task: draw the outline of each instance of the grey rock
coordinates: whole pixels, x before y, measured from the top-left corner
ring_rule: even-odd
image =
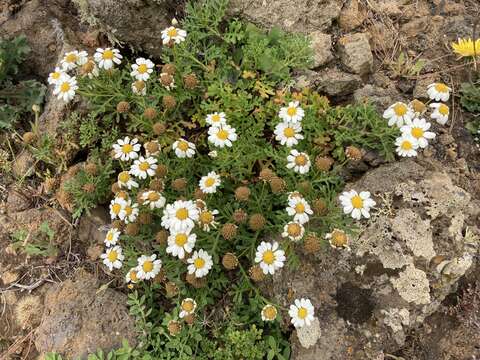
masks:
[[[363,33],[356,33],[354,34],[349,34],[344,36],[338,40],[338,48],[342,63],[352,72],[361,75],[365,75],[371,72],[373,64],[373,57],[372,52],[367,35]]]
[[[356,90],[353,95],[355,102],[360,103],[364,103],[369,102],[375,105],[379,111],[383,113],[384,110],[399,99],[400,95],[394,86],[387,88],[380,87],[375,85],[368,84],[363,87]]]
[[[367,17],[367,12],[363,5],[359,4],[359,0],[348,0],[345,4],[341,11],[338,21],[341,29],[347,32],[351,31],[360,26]]]
[[[90,211],[90,214],[84,214],[80,219],[78,227],[78,232],[79,240],[87,244],[102,244],[106,234],[106,230],[102,228],[109,223],[109,215],[106,209],[102,207],[96,207]]]
[[[27,149],[23,149],[16,157],[12,165],[12,171],[14,175],[18,178],[28,177],[34,174],[34,168],[35,160],[32,154]]]
[[[362,84],[361,78],[357,75],[347,73],[340,70],[336,68],[330,68],[319,72],[318,77],[316,80],[317,86],[319,91],[323,92],[331,96],[342,96],[350,94]]]
[[[331,48],[332,42],[331,35],[323,33],[319,31],[317,31],[310,34],[311,39],[311,45],[314,52],[314,58],[313,67],[318,67],[323,65],[327,63],[333,59]]]

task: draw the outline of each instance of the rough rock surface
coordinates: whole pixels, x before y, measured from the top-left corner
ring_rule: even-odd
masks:
[[[96,207],[90,211],[90,214],[84,214],[80,219],[78,227],[78,234],[79,240],[85,243],[90,245],[97,244],[103,244],[105,237],[107,231],[102,228],[109,223],[110,219],[109,215],[106,209],[102,207]]]
[[[238,15],[256,24],[269,28],[275,26],[279,26],[285,30],[295,32],[310,33],[314,31],[320,31],[329,28],[333,21],[339,16],[343,1],[341,0],[300,0],[296,1],[284,0],[269,1],[265,0],[232,0],[230,4],[230,13],[233,15]]]
[[[344,72],[336,68],[329,68],[323,70],[319,72],[315,82],[317,85],[318,90],[331,96],[343,96],[351,94],[356,89],[360,86],[362,82],[361,78],[357,75]]]
[[[161,52],[161,31],[171,24],[170,22],[174,15],[173,8],[184,1],[153,1],[129,0],[124,1],[108,0],[73,0],[78,9],[81,18],[85,23],[106,33],[112,42],[116,42],[127,43],[154,56],[159,56]]]
[[[311,43],[314,54],[314,62],[313,67],[318,67],[323,65],[327,63],[334,58],[331,50],[332,42],[331,35],[323,33],[319,31],[316,31],[310,34],[311,39]]]
[[[435,312],[448,294],[455,290],[458,279],[472,268],[472,258],[479,248],[479,231],[470,215],[478,204],[472,201],[469,193],[454,184],[455,176],[445,173],[441,166],[433,161],[420,164],[410,159],[381,166],[369,172],[347,188],[370,191],[377,202],[377,209],[370,220],[362,222],[360,233],[350,238],[351,251],[326,249],[315,256],[302,257],[299,268],[295,270],[286,269],[274,276],[273,287],[265,290],[283,306],[287,306],[294,298],[307,297],[311,299],[320,322],[321,336],[315,344],[307,349],[303,347],[294,332],[292,336],[292,360],[355,358],[353,359],[377,359],[381,354],[394,352],[404,345],[407,331],[421,325],[428,316]]]
[[[127,339],[130,345],[136,345],[135,336],[134,321],[128,314],[125,295],[111,289],[99,289],[99,284],[96,277],[80,269],[73,280],[68,280],[51,288],[45,296],[45,308],[41,323],[35,333],[35,346],[39,352],[56,352],[69,359],[85,358],[88,353],[92,353],[101,348],[105,351],[120,347],[122,340]]]
[[[342,37],[338,40],[338,48],[342,63],[352,72],[361,75],[367,74],[372,70],[373,60],[372,52],[367,35],[363,33],[357,33],[353,34],[349,34]]]
[[[345,4],[341,11],[338,21],[341,29],[348,32],[360,26],[367,17],[367,12],[361,3],[357,0],[348,0]]]

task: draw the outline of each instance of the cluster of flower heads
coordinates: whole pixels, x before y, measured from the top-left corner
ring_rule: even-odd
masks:
[[[86,51],[74,50],[66,53],[60,63],[61,67],[55,67],[55,70],[49,74],[48,83],[54,86],[53,94],[67,103],[73,99],[78,88],[76,75],[87,76],[90,78],[96,77],[100,74],[100,70],[110,71],[116,65],[120,65],[122,61],[123,57],[118,49],[106,47],[108,48],[97,48],[95,53],[90,57]],[[131,66],[131,75],[134,81],[132,82],[131,87],[133,93],[144,96],[147,90],[146,85],[154,70],[154,63],[150,60],[140,57]],[[185,40],[186,35],[186,31],[175,27],[178,22],[174,19],[171,26],[162,31],[162,41],[164,45],[171,46],[174,44],[178,44]],[[173,77],[166,73],[161,73],[159,79],[162,84],[169,90],[174,87],[174,81]]]
[[[397,154],[403,157],[413,157],[418,155],[418,150],[426,148],[429,141],[435,138],[436,134],[430,131],[431,123],[422,117],[427,111],[427,105],[432,109],[430,117],[435,120],[441,125],[445,125],[448,120],[450,108],[443,102],[447,102],[450,96],[451,88],[442,83],[433,83],[428,86],[427,93],[430,99],[430,104],[424,104],[418,100],[414,100],[408,104],[401,102],[397,102],[392,105],[384,112],[383,117],[388,120],[388,126],[397,126],[401,132],[401,136],[397,138],[395,142]]]

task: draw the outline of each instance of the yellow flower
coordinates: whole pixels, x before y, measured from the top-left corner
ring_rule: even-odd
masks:
[[[474,42],[471,38],[465,39],[463,39],[459,38],[456,43],[451,43],[451,45],[453,49],[453,51],[461,57],[472,57],[480,55],[480,39],[478,39]]]

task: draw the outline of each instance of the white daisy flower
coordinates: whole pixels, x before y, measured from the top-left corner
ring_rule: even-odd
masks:
[[[218,127],[221,126],[226,125],[226,114],[223,112],[213,112],[215,113],[208,114],[205,119],[206,123],[212,126]]]
[[[138,188],[139,184],[133,180],[128,171],[124,171],[120,172],[117,179],[118,180],[117,182],[120,188],[124,188],[125,186],[129,191],[133,188]]]
[[[138,205],[137,203],[133,203],[130,199],[125,201],[125,204],[122,210],[119,215],[120,220],[123,220],[126,224],[130,223],[135,222],[136,219],[139,213]]]
[[[189,200],[178,200],[171,204],[167,204],[164,210],[162,219],[161,224],[164,228],[168,229],[173,232],[188,231],[192,229],[199,216],[199,211],[197,207],[193,201]]]
[[[435,110],[431,113],[431,118],[436,120],[440,125],[444,125],[447,123],[449,115],[449,108],[446,104],[440,103],[431,103],[429,106]]]
[[[302,298],[294,300],[294,304],[290,305],[289,314],[291,318],[291,322],[296,328],[300,328],[304,326],[310,326],[314,318],[314,308],[310,300]]]
[[[282,145],[286,145],[287,147],[291,147],[298,144],[299,140],[304,138],[301,133],[302,129],[300,122],[294,123],[286,122],[282,122],[277,124],[274,131],[276,140],[280,142]]]
[[[191,298],[185,298],[182,302],[180,308],[181,306],[181,312],[180,310],[179,316],[180,318],[184,318],[185,316],[190,315],[194,313],[197,307],[197,304],[195,300]]]
[[[407,121],[412,120],[415,115],[413,110],[406,104],[402,102],[397,102],[392,104],[389,108],[385,110],[383,114],[383,118],[388,119],[388,126],[396,125],[399,127],[403,126]]]
[[[170,234],[167,240],[168,244],[166,250],[166,252],[181,259],[185,257],[186,253],[191,253],[195,245],[197,236],[189,231],[174,232]]]
[[[134,82],[133,82],[131,86],[132,92],[137,95],[144,96],[146,95],[146,85],[144,81],[138,80]]]
[[[305,231],[305,230],[304,226],[300,223],[296,222],[290,222],[285,225],[283,230],[282,237],[287,238],[288,238],[293,241],[296,242],[302,239],[304,235]]]
[[[126,204],[126,202],[123,198],[117,197],[113,199],[112,200],[110,204],[110,215],[112,220],[114,220],[121,217],[120,216],[120,215]]]
[[[199,214],[198,223],[203,230],[207,232],[209,232],[212,227],[214,229],[217,228],[218,222],[215,221],[215,215],[216,215],[220,214],[218,210],[210,210],[206,208],[202,208],[204,209],[201,209]]]
[[[218,127],[214,126],[211,126],[208,131],[209,136],[208,141],[214,145],[222,148],[226,146],[228,147],[232,147],[232,142],[236,141],[237,139],[236,129],[228,125],[223,125]]]
[[[142,193],[141,198],[143,202],[143,204],[150,207],[150,209],[154,210],[155,209],[162,208],[165,206],[166,200],[159,192],[153,190],[149,190]]]
[[[442,83],[434,83],[427,86],[427,95],[428,93],[430,99],[432,100],[445,102],[449,100],[451,89],[451,88]]]
[[[306,153],[300,152],[296,151],[298,150],[293,149],[287,157],[287,162],[288,162],[286,166],[288,169],[293,169],[294,172],[302,174],[306,174],[309,171],[311,164],[309,157]]]
[[[171,42],[178,44],[184,41],[186,37],[187,34],[185,30],[180,29],[173,26],[170,26],[162,31],[161,34],[162,40],[164,45],[168,44]]]
[[[297,101],[293,101],[288,104],[288,107],[282,107],[279,112],[278,116],[284,121],[294,123],[299,122],[303,119],[304,115],[304,110],[299,106],[299,102]]]
[[[347,235],[344,231],[338,229],[334,229],[332,232],[328,233],[325,235],[325,239],[329,241],[331,247],[337,249],[342,248],[350,250],[349,243],[349,239]]]
[[[97,48],[94,55],[94,59],[98,64],[99,68],[107,70],[113,68],[114,64],[120,64],[123,57],[120,53],[118,49],[106,48],[105,49],[101,48]]]
[[[128,136],[123,139],[119,139],[116,144],[113,144],[114,156],[116,159],[120,159],[122,161],[127,161],[135,159],[138,157],[138,153],[141,149],[141,145],[138,143],[138,139],[135,138],[131,140]]]
[[[207,174],[207,175],[202,177],[199,182],[199,186],[202,192],[211,194],[216,192],[218,186],[220,186],[221,182],[220,175],[219,175],[215,173],[217,172],[213,171]]]
[[[145,81],[149,79],[150,75],[153,71],[154,63],[150,60],[142,57],[136,59],[135,63],[131,65],[132,70],[130,74],[133,77],[138,80]]]
[[[63,101],[68,102],[72,100],[75,96],[75,92],[78,88],[76,78],[74,77],[70,77],[67,73],[63,73],[60,77],[55,85],[54,92],[53,90],[53,95],[56,95],[58,99],[62,99]]]
[[[218,155],[217,151],[215,150],[213,150],[209,152],[208,155],[208,156],[212,158],[216,158]]]
[[[122,253],[122,249],[119,245],[108,248],[107,248],[105,253],[100,256],[103,260],[104,265],[106,265],[111,272],[114,269],[120,269],[122,266],[122,262],[124,259],[124,257]]]
[[[397,146],[396,151],[399,156],[406,157],[414,157],[418,155],[417,150],[419,146],[417,139],[410,135],[402,135],[396,139],[395,144]]]
[[[153,157],[149,157],[145,158],[141,156],[138,160],[135,160],[130,170],[130,174],[131,174],[141,179],[146,179],[148,175],[151,177],[155,175],[155,171],[157,168],[157,159]]]
[[[301,224],[304,224],[309,221],[309,215],[314,214],[310,206],[306,200],[302,198],[298,197],[293,197],[288,201],[288,205],[286,209],[288,215],[293,216],[293,220]]]
[[[271,274],[273,275],[275,271],[283,267],[286,259],[285,254],[283,250],[279,249],[279,245],[277,242],[269,243],[262,241],[258,247],[256,251],[255,262],[259,264],[264,274]]]
[[[413,121],[406,122],[408,123],[400,128],[403,135],[409,135],[415,138],[418,142],[419,148],[426,148],[428,145],[428,140],[435,138],[436,134],[432,132],[428,131],[432,125],[424,119],[415,118]]]
[[[56,66],[54,72],[50,73],[48,77],[48,83],[52,85],[56,85],[59,80],[64,73],[63,69],[60,68]]]
[[[276,319],[278,312],[275,306],[268,304],[263,307],[261,313],[261,317],[263,321],[273,321]]]
[[[127,273],[125,277],[126,283],[137,283],[140,279],[138,278],[138,274],[139,270],[138,265],[137,267],[131,268]]]
[[[137,276],[139,279],[146,280],[153,279],[160,271],[162,265],[162,261],[160,259],[156,259],[157,257],[155,253],[150,256],[143,255],[138,258],[138,265],[137,267],[138,271]]]
[[[88,60],[88,55],[86,51],[81,51],[73,50],[75,51],[67,52],[61,62],[62,67],[66,72],[75,68],[79,65],[84,65]]]
[[[196,148],[196,145],[181,138],[180,139],[174,142],[172,146],[173,150],[174,150],[177,157],[182,158],[186,158],[184,157],[190,158],[194,156]]]
[[[107,233],[105,237],[104,242],[107,247],[110,247],[116,245],[119,239],[119,237],[121,233],[118,229],[114,228],[111,228]]]
[[[209,270],[212,268],[213,264],[212,258],[207,252],[202,249],[194,252],[192,256],[187,260],[188,264],[188,274],[195,274],[195,277],[199,278],[203,277],[208,274]]]
[[[356,190],[350,190],[342,193],[339,197],[343,210],[345,214],[351,214],[352,218],[355,219],[360,220],[362,216],[366,218],[370,218],[370,208],[375,207],[376,203],[370,196],[370,192],[366,191],[363,191],[358,194]]]

